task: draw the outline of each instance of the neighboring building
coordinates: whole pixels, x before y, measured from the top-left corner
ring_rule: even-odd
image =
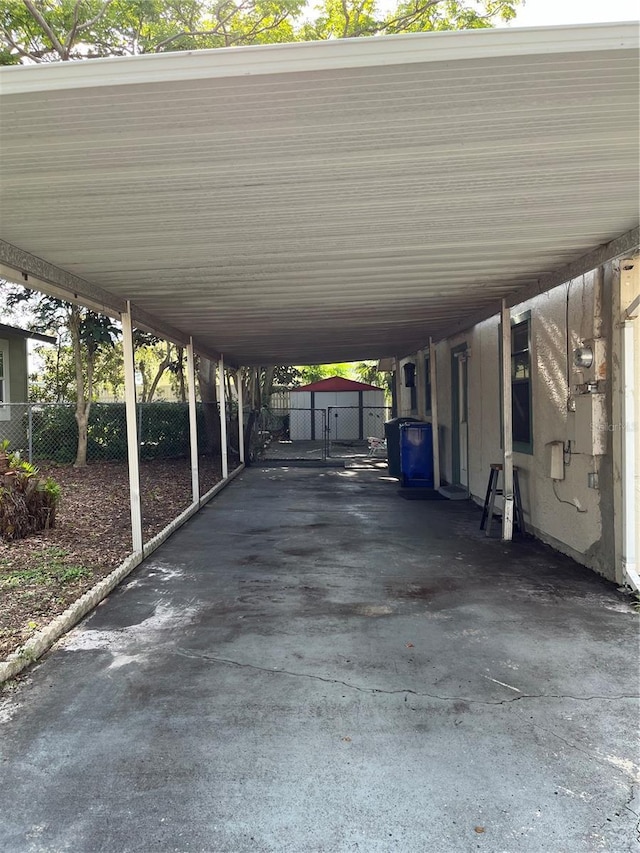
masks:
[[[511,309],[511,362],[513,459],[518,469],[527,528],[539,538],[617,583],[637,578],[640,529],[640,256],[613,262],[540,295]],[[482,504],[487,487],[490,463],[502,462],[501,435],[500,318],[495,316],[436,344],[436,390],[430,386],[428,350],[396,362],[396,395],[399,414],[432,420],[432,399],[436,399],[441,480]],[[406,387],[404,365],[415,364],[415,388]]]
[[[27,434],[28,369],[28,359],[27,340],[32,339],[46,343],[55,344],[56,338],[9,326],[0,323],[0,441],[8,439],[12,447],[18,449],[24,445]]]
[[[329,438],[334,441],[366,440],[369,436],[384,437],[384,423],[388,416],[384,389],[367,384],[336,376],[290,390],[290,410],[292,414],[290,424],[290,440],[319,440],[323,437],[318,433],[326,424]]]

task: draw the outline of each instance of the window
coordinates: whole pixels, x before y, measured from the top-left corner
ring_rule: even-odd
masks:
[[[531,369],[530,334],[530,316],[520,322],[512,321],[511,340],[511,374],[512,396],[512,436],[514,450],[527,453],[532,453],[532,416]]]
[[[512,401],[512,434],[513,450],[522,453],[533,454],[532,405],[531,361],[531,320],[530,311],[511,319],[511,379]],[[500,407],[501,429],[502,435],[502,383],[500,380]],[[500,334],[500,365],[502,360],[502,338]]]

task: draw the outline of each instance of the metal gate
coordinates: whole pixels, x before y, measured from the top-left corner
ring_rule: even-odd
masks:
[[[322,463],[326,461],[327,453],[327,434],[326,413],[325,409],[271,408],[264,408],[257,419],[252,442],[252,454],[256,461]]]
[[[328,407],[326,411],[327,415],[327,455],[331,457],[345,457],[366,455],[369,448],[369,438],[384,439],[385,433],[384,424],[391,416],[391,407],[377,407],[364,405],[347,407],[343,406]]]

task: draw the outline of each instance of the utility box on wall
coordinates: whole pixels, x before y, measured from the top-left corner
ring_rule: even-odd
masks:
[[[608,433],[605,403],[605,395],[601,393],[580,394],[575,399],[575,415],[574,419],[575,433],[575,452],[593,456],[605,455],[607,450],[607,439]]]

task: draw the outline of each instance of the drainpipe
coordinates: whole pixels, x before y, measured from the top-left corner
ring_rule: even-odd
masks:
[[[193,344],[193,339],[190,337],[187,349],[188,399],[190,446],[191,475],[192,487],[192,502],[195,504],[199,503],[200,496],[199,483],[199,460],[197,430],[197,417],[195,387],[196,378],[194,349]]]
[[[225,481],[228,477],[228,456],[227,439],[226,416],[226,391],[224,377],[224,362],[222,354],[218,362],[218,392],[220,425],[221,456],[222,464],[222,477]]]
[[[142,523],[140,486],[138,440],[137,425],[133,331],[130,302],[126,301],[126,309],[121,315],[123,336],[124,376],[129,482],[132,547],[134,554],[142,553],[143,548]]]
[[[439,489],[441,484],[440,471],[439,436],[437,385],[436,352],[436,346],[430,336],[429,343],[429,361],[431,396],[432,443],[433,453],[434,489]]]
[[[503,498],[502,541],[511,541],[513,533],[513,506],[514,502],[513,485],[512,415],[511,355],[511,312],[503,298],[501,315],[502,352],[501,379],[502,383],[503,423]]]
[[[604,337],[603,303],[604,293],[604,269],[602,266],[595,269],[594,292],[594,303],[593,308],[594,314],[593,335],[595,339]]]

